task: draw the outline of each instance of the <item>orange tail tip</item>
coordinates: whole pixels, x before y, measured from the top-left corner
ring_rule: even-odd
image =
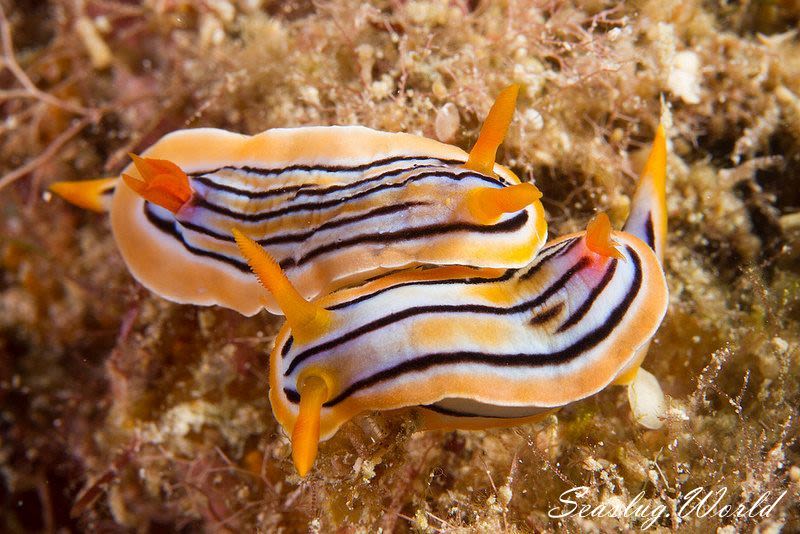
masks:
[[[608,216],[604,213],[599,213],[591,220],[586,229],[585,240],[586,246],[593,252],[605,257],[620,259],[624,257],[617,248],[612,236],[612,227]]]
[[[300,397],[299,413],[292,432],[292,456],[295,467],[300,477],[305,477],[313,465],[318,451],[320,428],[320,420],[322,405],[327,399],[330,390],[325,380],[319,376],[311,374],[299,380],[298,389]]]
[[[163,207],[175,213],[191,198],[193,192],[190,186],[187,174],[175,164],[167,160],[148,158],[143,158],[131,153],[129,155],[142,178],[141,180],[136,179],[129,175],[123,173],[122,178],[129,187],[148,201]]]
[[[73,181],[64,181],[56,182],[49,186],[49,190],[64,199],[73,204],[86,209],[100,213],[107,212],[110,207],[110,200],[119,179],[115,177],[89,180]]]
[[[655,190],[661,197],[665,196],[666,166],[667,151],[666,140],[666,132],[663,124],[659,122],[650,153],[642,173],[642,176],[650,177],[653,181]]]
[[[303,297],[291,283],[279,265],[270,254],[257,243],[235,228],[232,231],[237,245],[262,286],[270,292],[277,302],[292,329],[293,336],[299,343],[303,343],[314,340],[329,330],[331,324],[333,313],[313,303],[307,301]]]
[[[662,260],[666,240],[667,224],[666,191],[667,159],[667,142],[664,124],[659,124],[648,158],[639,178],[635,192],[631,202],[631,209],[623,230],[637,236],[651,245]]]
[[[520,87],[518,83],[505,88],[498,96],[481,128],[478,139],[470,152],[468,160],[464,167],[487,175],[494,176],[494,167],[497,149],[502,143],[512,120]]]
[[[495,222],[502,214],[516,212],[538,200],[542,197],[542,193],[532,183],[523,183],[501,188],[483,187],[474,188],[467,196],[467,206],[472,216],[481,223],[488,224]]]

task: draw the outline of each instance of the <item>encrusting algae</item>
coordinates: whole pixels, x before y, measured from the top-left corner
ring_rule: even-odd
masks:
[[[800,284],[797,219],[800,146],[800,13],[791,3],[731,5],[647,2],[628,7],[601,3],[455,2],[147,2],[45,2],[30,6],[1,4],[4,77],[0,101],[5,119],[0,134],[0,262],[0,414],[4,531],[130,529],[330,530],[338,528],[395,531],[630,529],[705,531],[797,530],[800,457],[797,441]],[[619,229],[631,210],[635,178],[643,169],[664,103],[670,110],[667,200],[669,225],[663,263],[671,298],[665,320],[652,342],[644,365],[662,386],[665,417],[646,428],[633,420],[625,388],[611,388],[531,424],[508,429],[417,432],[423,421],[392,412],[360,414],[320,445],[314,468],[301,480],[292,467],[290,439],[273,418],[267,397],[269,370],[267,355],[282,320],[167,302],[133,282],[102,218],[41,197],[51,183],[118,174],[128,160],[172,130],[206,126],[253,134],[274,127],[347,124],[422,135],[471,148],[496,94],[509,83],[522,84],[515,116],[497,158],[525,182],[534,177],[552,236],[584,230],[597,211],[609,213],[610,226]],[[581,501],[594,507],[638,502],[659,513],[624,517],[551,517],[565,490],[587,486]],[[737,507],[769,494],[752,516],[680,513],[697,488],[728,489],[721,502]]]

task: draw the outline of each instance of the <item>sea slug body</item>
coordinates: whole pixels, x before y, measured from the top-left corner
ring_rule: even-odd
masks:
[[[593,395],[612,383],[627,385],[635,418],[652,429],[660,425],[663,396],[655,378],[640,369],[650,341],[667,311],[668,290],[661,262],[666,238],[666,133],[660,125],[622,232],[614,231],[606,214],[598,214],[583,231],[545,243],[547,232],[539,191],[494,161],[510,123],[519,87],[511,85],[498,96],[469,155],[457,147],[409,134],[381,132],[358,126],[273,129],[251,137],[215,129],[180,130],[164,137],[131,164],[118,179],[55,183],[52,190],[74,203],[96,211],[109,210],[115,239],[131,272],[144,285],[167,299],[183,303],[226,306],[249,316],[263,309],[286,316],[270,356],[270,399],[276,419],[292,437],[294,464],[302,477],[312,468],[320,441],[330,438],[346,421],[365,410],[415,410],[423,428],[481,428],[530,422],[557,408]]]
[[[626,384],[635,378],[648,343],[662,321],[668,305],[668,291],[660,260],[666,231],[665,180],[665,134],[660,126],[650,158],[641,178],[624,231],[614,232],[605,214],[598,215],[584,231],[551,241],[527,267],[491,271],[446,267],[389,274],[308,302],[295,290],[279,266],[259,245],[237,230],[233,232],[244,257],[284,311],[287,321],[277,336],[270,363],[270,398],[277,420],[292,434],[295,464],[301,476],[312,466],[319,441],[331,437],[343,423],[364,410],[419,409],[427,428],[478,428],[527,422],[543,413],[594,394],[614,382]]]
[[[470,155],[457,147],[410,134],[381,132],[358,126],[306,127],[268,130],[253,137],[210,128],[182,130],[166,135],[123,171],[124,184],[112,180],[57,183],[50,188],[75,203],[100,211],[109,207],[115,240],[130,270],[139,282],[163,297],[176,302],[203,305],[221,305],[251,316],[264,308],[276,314],[279,310],[271,296],[260,290],[236,248],[229,229],[234,226],[267,248],[305,298],[315,298],[336,288],[390,271],[417,265],[460,265],[496,268],[520,267],[530,262],[547,238],[540,192],[530,183],[522,183],[512,172],[493,161],[510,122],[518,89],[512,85],[499,96]]]

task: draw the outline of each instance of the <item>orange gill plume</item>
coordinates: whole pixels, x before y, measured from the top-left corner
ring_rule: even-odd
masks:
[[[612,237],[612,227],[608,216],[604,213],[598,213],[587,225],[585,240],[587,247],[593,252],[604,257],[612,257],[618,259],[623,259],[624,257],[620,251],[616,248],[617,244]]]
[[[145,199],[170,211],[176,213],[190,200],[193,192],[190,186],[187,174],[173,162],[167,160],[150,158],[143,158],[131,153],[129,155],[142,179],[140,180],[123,173],[122,178],[129,187]]]

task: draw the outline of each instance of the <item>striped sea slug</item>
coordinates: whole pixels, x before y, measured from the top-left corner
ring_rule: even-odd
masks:
[[[494,161],[510,122],[518,88],[512,85],[499,95],[471,152],[416,136],[352,127],[314,127],[270,130],[252,137],[212,129],[180,130],[164,137],[130,165],[121,178],[56,184],[51,189],[72,202],[99,211],[110,210],[115,239],[132,273],[141,283],[170,300],[198,304],[220,304],[250,315],[263,308],[286,315],[270,359],[270,398],[276,418],[292,436],[294,463],[301,476],[313,466],[319,441],[333,435],[342,424],[363,410],[414,409],[424,428],[480,428],[531,421],[556,408],[594,394],[610,384],[651,384],[652,399],[662,394],[650,374],[638,369],[667,308],[667,287],[660,263],[666,232],[665,194],[666,150],[664,130],[660,126],[623,232],[613,232],[608,218],[599,214],[584,231],[552,241],[537,255],[547,237],[539,191]],[[633,410],[652,416],[657,410],[636,408],[636,401],[649,396],[631,393]]]
[[[279,310],[271,296],[260,290],[237,250],[229,229],[233,226],[268,249],[304,298],[312,298],[391,270],[424,264],[506,268],[529,264],[547,238],[540,192],[531,183],[522,183],[512,172],[494,161],[513,114],[518,88],[512,85],[499,95],[470,154],[454,146],[410,134],[381,132],[358,126],[273,129],[251,137],[216,129],[183,129],[163,137],[123,172],[124,185],[113,179],[55,183],[50,189],[72,202],[99,211],[110,210],[113,234],[129,269],[139,282],[163,297],[177,302],[206,305],[219,304],[250,316],[264,308],[276,314]]]
[[[283,310],[287,321],[277,336],[270,362],[270,398],[276,418],[292,436],[294,462],[299,473],[304,476],[313,464],[319,440],[331,437],[342,424],[363,410],[389,410],[405,408],[416,410],[425,428],[480,428],[531,421],[545,412],[590,396],[612,383],[629,384],[638,376],[653,376],[639,370],[648,343],[662,321],[669,300],[661,259],[666,231],[665,183],[666,147],[664,129],[659,127],[650,157],[643,172],[623,231],[613,231],[607,217],[600,213],[583,232],[565,236],[548,243],[533,261],[522,267],[477,270],[454,266],[392,273],[339,290],[309,303],[291,284],[277,263],[259,245],[237,230],[233,232],[244,257]]]

